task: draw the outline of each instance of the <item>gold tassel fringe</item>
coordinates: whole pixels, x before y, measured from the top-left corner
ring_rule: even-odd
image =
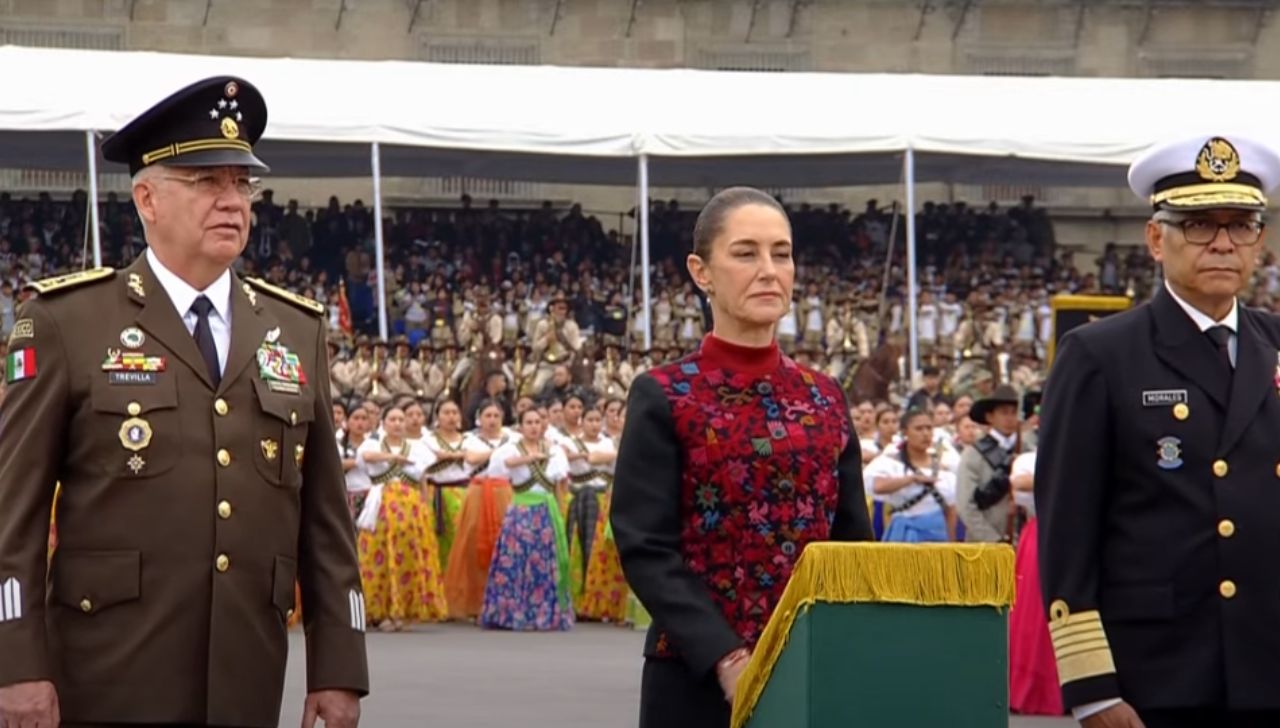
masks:
[[[1004,544],[983,544],[825,543],[809,544],[799,560],[775,612],[766,627],[739,682],[732,713],[732,728],[742,728],[750,717],[787,642],[793,624],[798,615],[817,602],[836,603],[891,603],[918,606],[959,606],[1005,608],[1012,605],[1015,592],[1014,551]]]

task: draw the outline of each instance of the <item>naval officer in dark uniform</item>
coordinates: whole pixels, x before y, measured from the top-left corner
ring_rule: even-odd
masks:
[[[1151,302],[1072,330],[1063,339],[1045,391],[1036,479],[1041,581],[1065,704],[1085,728],[1230,728],[1236,726],[1280,726],[1280,577],[1274,563],[1280,548],[1280,325],[1273,315],[1244,307],[1236,298],[1251,277],[1264,246],[1266,196],[1280,178],[1280,155],[1246,138],[1201,136],[1154,148],[1130,167],[1129,186],[1155,209],[1145,231],[1148,250],[1162,266],[1165,279]]]
[[[145,228],[149,250],[126,270],[98,269],[35,283],[39,295],[21,308],[12,334],[7,396],[0,411],[0,727],[9,728],[132,725],[276,727],[279,721],[288,644],[286,623],[295,609],[295,582],[301,586],[307,640],[304,727],[354,728],[368,686],[363,599],[340,461],[334,444],[324,306],[230,271],[246,244],[258,180],[250,176],[265,167],[252,151],[266,124],[267,108],[257,89],[241,79],[222,77],[196,82],[144,113],[103,144],[104,157],[130,165],[134,203]],[[59,544],[47,567],[47,539],[55,482],[63,486],[57,513]]]

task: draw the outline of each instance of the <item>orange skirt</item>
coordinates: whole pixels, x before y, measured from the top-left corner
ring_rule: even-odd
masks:
[[[506,479],[478,477],[467,488],[444,578],[444,590],[450,618],[463,620],[477,618],[481,611],[489,568],[504,518],[513,498],[511,486]]]

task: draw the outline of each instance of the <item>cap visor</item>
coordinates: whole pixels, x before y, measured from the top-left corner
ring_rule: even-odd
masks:
[[[160,162],[166,165],[184,167],[210,167],[243,166],[264,173],[269,172],[270,168],[252,153],[230,149],[217,149],[189,153],[169,158]]]

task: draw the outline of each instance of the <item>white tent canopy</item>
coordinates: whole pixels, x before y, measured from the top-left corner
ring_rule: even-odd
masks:
[[[277,175],[363,175],[369,172],[368,144],[381,144],[384,176],[472,176],[576,183],[635,184],[635,156],[648,156],[652,185],[710,186],[733,182],[781,187],[894,182],[900,178],[902,151],[915,150],[917,181],[967,182],[1009,181],[1091,185],[1123,185],[1123,166],[1155,138],[1209,130],[1278,138],[1273,122],[1280,83],[1251,81],[1088,79],[810,73],[752,73],[707,71],[450,65],[394,61],[305,60],[21,48],[0,46],[0,67],[30,71],[6,75],[0,86],[0,167],[84,168],[83,131],[113,131],[152,103],[197,78],[222,74],[242,75],[261,87],[271,116],[261,152]]]
[[[381,223],[381,177],[385,176],[462,176],[638,186],[644,305],[649,303],[647,200],[649,185],[714,187],[732,183],[769,187],[815,187],[904,181],[910,210],[916,181],[964,183],[1006,182],[1112,186],[1124,184],[1124,166],[1158,137],[1244,133],[1275,144],[1280,83],[1248,81],[1093,79],[810,73],[785,74],[671,70],[447,65],[394,61],[298,60],[0,47],[0,67],[21,70],[0,80],[0,167],[79,169],[89,164],[91,183],[97,172],[92,133],[114,131],[156,101],[198,78],[225,74],[241,76],[260,86],[271,114],[259,154],[280,176],[373,176],[377,220]],[[380,223],[377,236],[381,333],[387,334]],[[908,264],[909,319],[915,319],[915,265]],[[913,215],[906,215],[908,259],[915,261]],[[912,326],[910,372],[918,371],[918,347]],[[95,224],[95,262],[101,259]]]

